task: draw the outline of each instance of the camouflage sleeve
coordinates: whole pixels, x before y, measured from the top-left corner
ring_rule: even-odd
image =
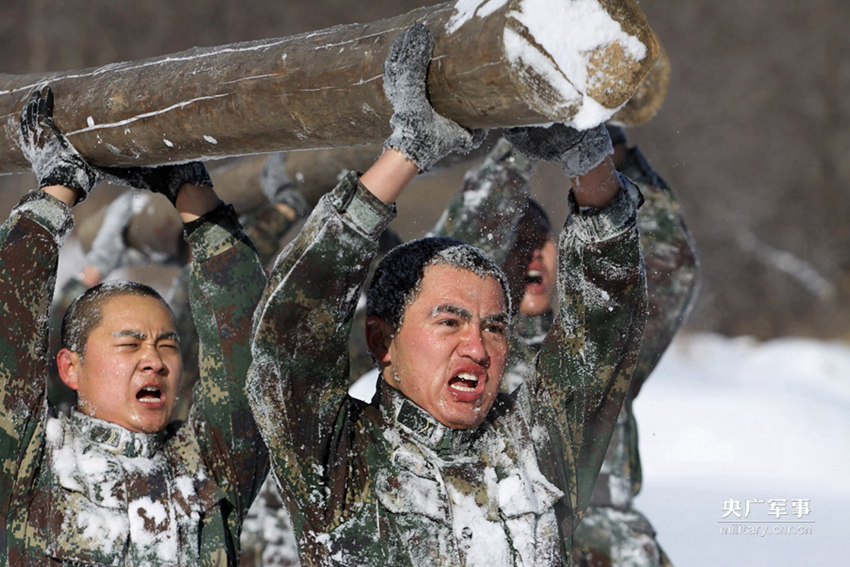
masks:
[[[626,187],[613,202],[603,209],[578,211],[574,199],[570,199],[571,213],[559,238],[558,295],[558,313],[542,345],[535,364],[535,371],[527,380],[529,400],[535,415],[544,423],[552,438],[560,441],[562,455],[552,455],[564,485],[568,487],[572,514],[579,518],[588,503],[626,392],[639,350],[646,314],[646,287],[635,217],[640,195],[636,187],[624,179]]]
[[[503,137],[497,143],[480,166],[467,172],[461,189],[452,200],[431,232],[432,235],[452,237],[484,250],[501,266],[505,265],[506,255],[511,248],[516,237],[516,226],[527,206],[533,163],[515,150]]]
[[[73,218],[68,207],[39,190],[25,195],[0,230],[0,322],[4,330],[0,337],[0,471],[0,525],[6,526],[5,516],[18,497],[15,485],[17,479],[29,490],[37,461],[36,451],[40,450],[43,424],[46,416],[45,381],[48,371],[48,339],[47,316],[55,285],[59,248],[73,227]]]
[[[282,240],[293,226],[299,221],[298,217],[286,215],[272,204],[268,205],[244,216],[242,221],[247,233],[257,249],[262,261],[266,266],[273,258],[280,249]]]
[[[639,449],[638,429],[632,404],[682,324],[697,292],[699,276],[699,267],[695,244],[672,190],[654,170],[639,149],[629,148],[625,161],[620,166],[620,171],[638,185],[645,199],[637,218],[647,275],[648,303],[648,316],[640,353],[625,404],[625,418],[627,423],[623,431],[627,445],[627,469],[622,472],[630,481],[634,496],[640,491],[642,484],[642,468]]]
[[[243,232],[231,207],[222,205],[196,222],[194,230],[187,230],[187,239],[192,246],[193,260],[189,288],[189,298],[199,341],[199,380],[194,391],[194,399],[189,418],[202,449],[202,457],[214,474],[219,485],[231,498],[237,509],[239,521],[244,517],[268,470],[268,457],[245,395],[245,380],[250,362],[250,333],[252,316],[265,283],[265,272],[252,245]]]
[[[348,363],[348,337],[360,290],[377,249],[377,238],[394,216],[394,209],[380,202],[350,172],[333,191],[321,199],[297,237],[283,250],[274,267],[256,315],[252,351],[254,357],[247,388],[254,413],[268,447],[273,469],[289,507],[319,520],[328,512],[332,472],[329,468],[338,413],[345,405],[349,374]],[[296,532],[305,520],[293,513]]]
[[[641,351],[633,378],[629,398],[633,399],[658,362],[683,322],[696,294],[699,268],[694,242],[673,192],[667,184],[653,169],[637,148],[631,148],[627,158],[620,168],[621,172],[638,185],[645,199],[637,217],[643,254],[646,266],[649,303],[647,324]]]

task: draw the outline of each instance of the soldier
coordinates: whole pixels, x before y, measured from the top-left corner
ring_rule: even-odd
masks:
[[[52,122],[53,95],[50,89],[32,94],[21,115],[21,145],[37,176],[39,189],[24,196],[0,230],[0,291],[6,340],[0,350],[0,560],[12,565],[72,564],[237,564],[240,524],[268,470],[267,454],[244,396],[244,378],[250,359],[248,341],[251,316],[265,280],[263,269],[229,206],[220,203],[204,166],[198,163],[157,168],[111,170],[107,173],[130,185],[165,194],[180,213],[193,256],[192,303],[201,343],[201,376],[191,414],[183,424],[172,421],[182,366],[174,317],[162,297],[149,287],[130,282],[106,282],[92,288],[71,305],[63,323],[62,348],[56,357],[60,378],[79,395],[76,408],[69,417],[52,411],[46,402],[44,380],[48,370],[46,317],[55,286],[58,251],[74,224],[70,207],[84,199],[101,174],[81,157]]]
[[[194,386],[198,379],[198,341],[189,304],[189,285],[191,274],[189,247],[182,235],[182,220],[174,207],[161,195],[144,191],[130,191],[119,194],[100,214],[87,219],[87,225],[98,225],[81,270],[66,281],[57,294],[51,309],[51,341],[57,341],[62,317],[71,301],[90,287],[102,281],[120,267],[154,264],[180,267],[165,296],[175,316],[181,341],[184,376],[174,418],[184,419],[190,407]],[[234,205],[241,224],[265,266],[280,249],[281,239],[311,208],[287,173],[284,165],[285,153],[275,153],[266,159],[256,187],[246,180],[242,187],[249,196]],[[48,387],[49,400],[61,411],[74,401],[74,395],[59,379],[52,364]],[[235,167],[213,170],[225,173],[231,179],[248,168]],[[51,342],[51,352],[59,347]],[[232,189],[231,196],[238,197]]]
[[[638,363],[587,512],[575,532],[574,560],[577,565],[595,566],[610,565],[670,565],[648,520],[631,505],[640,488],[641,470],[637,439],[637,425],[632,409],[634,399],[682,323],[695,295],[698,278],[698,265],[693,240],[673,194],[636,147],[628,147],[622,127],[608,125],[614,148],[613,161],[618,170],[637,184],[646,200],[637,216],[648,281],[649,313]],[[547,213],[528,195],[535,164],[516,151],[505,138],[499,140],[481,166],[467,173],[462,187],[433,231],[437,234],[457,238],[486,250],[504,267],[515,300],[519,303],[518,315],[510,347],[509,360],[502,383],[502,390],[509,393],[521,383],[552,322],[556,259],[556,250]]]
[[[275,476],[291,513],[302,565],[560,565],[570,562],[572,532],[588,502],[637,357],[646,311],[645,281],[635,221],[640,191],[612,168],[610,138],[602,126],[581,134],[567,127],[517,130],[522,150],[535,158],[561,162],[575,186],[570,195],[571,214],[560,237],[558,314],[523,385],[511,395],[497,394],[507,359],[511,306],[507,281],[498,266],[480,250],[452,239],[426,238],[407,243],[388,253],[376,270],[367,299],[367,342],[383,377],[370,404],[349,398],[348,338],[359,292],[377,248],[376,238],[394,216],[394,202],[408,182],[442,156],[472,146],[472,134],[434,112],[427,100],[425,80],[434,38],[418,23],[396,38],[384,68],[384,88],[394,110],[385,151],[361,177],[352,172],[318,204],[299,235],[278,258],[255,317],[248,396],[269,450]]]

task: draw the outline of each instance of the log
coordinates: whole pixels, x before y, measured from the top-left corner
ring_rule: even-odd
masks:
[[[671,79],[671,64],[665,49],[661,45],[659,53],[650,71],[634,92],[628,102],[615,113],[609,122],[613,122],[626,126],[638,126],[649,122],[659,110],[665,98]]]
[[[175,54],[75,71],[0,76],[0,174],[29,169],[17,145],[19,112],[31,91],[50,83],[56,96],[55,122],[78,149],[93,164],[115,166],[150,165],[288,150],[337,147],[380,142],[388,136],[391,108],[382,91],[382,65],[393,39],[416,20],[431,28],[436,40],[428,79],[430,100],[438,112],[469,128],[491,128],[564,121],[582,129],[607,119],[625,104],[652,67],[659,50],[658,41],[635,0],[480,0],[462,0],[421,8],[396,17],[370,23],[345,25],[289,37],[194,49]]]

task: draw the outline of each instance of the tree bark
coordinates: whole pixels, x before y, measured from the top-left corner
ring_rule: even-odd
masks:
[[[595,0],[595,9],[617,25],[628,40],[601,40],[595,45],[578,47],[552,41],[546,34],[552,25],[562,38],[586,36],[588,23],[571,18],[583,0],[492,0],[480,3],[475,14],[465,14],[466,2],[427,6],[394,18],[363,24],[352,24],[295,36],[189,50],[176,54],[76,71],[0,76],[0,174],[29,168],[17,144],[19,112],[31,92],[49,83],[56,96],[55,123],[92,164],[116,166],[150,165],[288,150],[338,147],[380,142],[388,136],[391,108],[382,91],[382,66],[394,37],[418,20],[430,28],[436,39],[428,80],[430,101],[440,113],[469,128],[493,128],[562,121],[582,127],[580,120],[590,108],[613,115],[629,98],[649,72],[659,52],[659,44],[635,0]],[[562,64],[566,58],[582,57],[578,70]],[[645,51],[635,54],[635,41]],[[500,4],[494,12],[485,9]]]

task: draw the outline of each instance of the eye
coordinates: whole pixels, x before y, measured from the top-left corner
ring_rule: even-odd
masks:
[[[437,321],[437,325],[448,327],[458,327],[460,323],[458,319],[454,318],[442,318]]]
[[[507,330],[505,323],[492,322],[494,323],[488,323],[484,325],[484,330],[487,332],[503,336],[506,334]]]

